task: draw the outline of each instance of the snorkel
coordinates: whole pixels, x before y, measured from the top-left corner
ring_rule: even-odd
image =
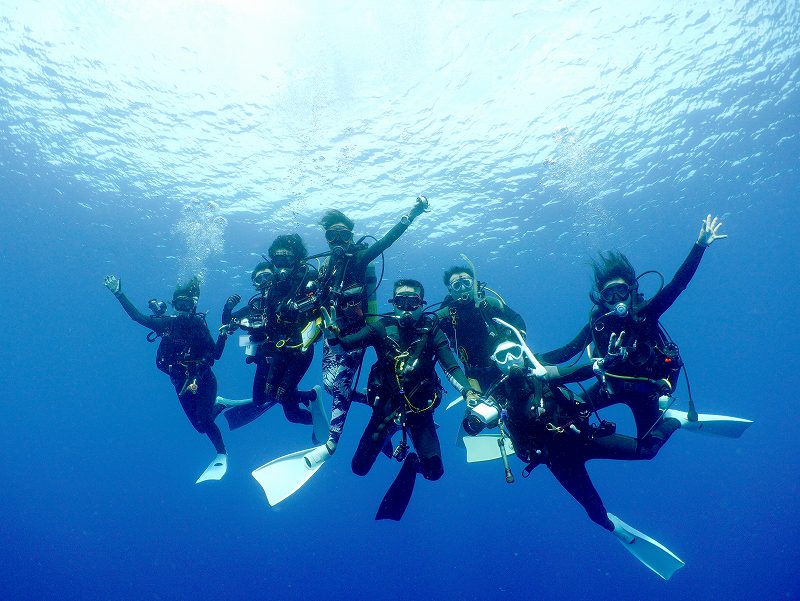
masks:
[[[515,327],[509,323],[499,318],[495,317],[493,321],[507,328],[513,332],[525,354],[533,366],[531,373],[537,377],[541,377],[545,376],[547,372],[544,366],[540,363],[526,343],[520,331]]]

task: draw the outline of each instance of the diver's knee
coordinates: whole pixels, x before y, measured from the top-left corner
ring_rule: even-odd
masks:
[[[351,467],[353,473],[358,476],[366,476],[370,470],[372,464],[365,459],[357,455],[352,458]]]
[[[665,439],[651,435],[638,442],[637,449],[637,455],[640,459],[651,460],[655,458],[665,442]]]
[[[444,472],[443,463],[441,457],[437,456],[429,458],[422,458],[420,461],[420,467],[423,477],[427,480],[435,481],[441,478]]]

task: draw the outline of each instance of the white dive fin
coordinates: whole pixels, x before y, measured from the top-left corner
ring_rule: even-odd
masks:
[[[467,462],[470,463],[496,460],[501,458],[501,452],[499,442],[501,436],[489,434],[489,435],[468,436],[463,436],[463,443],[466,448],[467,454]],[[509,437],[505,437],[504,441],[507,456],[515,453],[512,442]]]
[[[313,388],[316,393],[316,399],[309,402],[309,409],[311,413],[313,428],[313,437],[315,443],[323,443],[327,440],[329,435],[330,423],[322,401],[322,388],[318,385]]]
[[[673,418],[678,419],[681,423],[681,429],[712,435],[733,438],[738,438],[752,425],[753,421],[740,418],[720,415],[708,414],[698,414],[698,420],[694,421],[689,421],[687,412],[671,409],[667,409],[664,414],[664,418]]]
[[[321,445],[317,447],[296,452],[273,460],[253,471],[252,475],[259,483],[263,489],[270,505],[275,506],[301,488],[316,472],[330,456],[325,445]]]
[[[534,376],[541,377],[546,375],[547,371],[536,358],[531,350],[526,343],[520,331],[515,327],[509,323],[499,318],[495,317],[492,319],[497,323],[511,330],[515,335],[518,341],[533,367],[532,370]]]
[[[685,565],[683,561],[658,542],[625,523],[609,512],[608,516],[614,525],[613,533],[619,540],[623,547],[638,559],[643,564],[664,579],[668,580],[676,571]]]
[[[220,480],[225,474],[227,470],[227,454],[217,454],[210,464],[197,480],[195,484],[210,480]]]
[[[448,410],[456,406],[464,401],[463,397],[458,397],[447,405],[445,410]]]
[[[217,396],[215,402],[217,405],[221,405],[227,408],[231,407],[244,405],[252,403],[252,398],[238,399],[231,399],[219,396]]]

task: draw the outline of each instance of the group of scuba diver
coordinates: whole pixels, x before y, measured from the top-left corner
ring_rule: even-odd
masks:
[[[497,292],[477,280],[474,265],[463,255],[464,264],[446,269],[443,280],[448,292],[441,303],[428,307],[423,286],[417,279],[399,279],[393,284],[390,313],[377,314],[375,296],[381,281],[373,264],[430,205],[421,195],[407,214],[380,239],[354,239],[354,222],[339,210],[328,210],[321,220],[329,250],[310,257],[299,234],[279,235],[250,275],[256,292],[240,310],[241,297],[235,293],[226,300],[216,342],[210,333],[205,314],[197,312],[200,284],[198,277],[174,290],[171,315],[162,301],[150,301],[151,315],[140,313],[123,292],[119,278],[107,275],[105,283],[132,319],[150,329],[149,342],[160,338],[155,365],[169,376],[184,411],[197,431],[207,435],[218,454],[196,482],[222,479],[227,469],[227,452],[215,419],[222,412],[232,430],[252,422],[274,405],[280,405],[288,421],[312,426],[312,447],[273,460],[252,472],[273,506],[295,493],[335,454],[352,402],[365,404],[373,411],[352,459],[352,472],[364,477],[381,454],[403,463],[377,510],[376,519],[400,520],[411,498],[417,474],[430,481],[443,477],[444,466],[434,413],[445,395],[436,367],[437,363],[459,397],[447,406],[448,410],[465,402],[466,409],[457,438],[469,462],[502,460],[506,482],[515,481],[508,457],[515,455],[524,462],[523,477],[542,464],[586,510],[590,519],[613,534],[641,562],[666,580],[684,563],[671,551],[607,511],[584,466],[589,459],[651,460],[678,428],[737,439],[752,421],[726,416],[696,413],[690,387],[688,411],[673,409],[679,373],[686,373],[677,346],[658,321],[692,279],[707,247],[724,236],[719,219],[708,215],[689,254],[670,282],[651,270],[638,275],[622,252],[601,253],[593,264],[594,280],[590,317],[575,338],[563,347],[537,354],[526,343],[526,323]],[[237,400],[219,397],[212,364],[221,357],[228,336],[240,329],[247,362],[256,365],[251,398]],[[322,383],[332,400],[330,422],[324,409],[321,388],[297,390],[312,362],[315,343],[322,339]],[[601,419],[597,411],[617,403],[630,407],[636,426],[636,436],[618,434],[614,423]],[[639,290],[639,279],[652,272],[662,278],[658,292],[647,300]],[[366,348],[373,347],[377,359],[370,369],[365,393],[357,389]],[[565,387],[573,382],[581,392]]]

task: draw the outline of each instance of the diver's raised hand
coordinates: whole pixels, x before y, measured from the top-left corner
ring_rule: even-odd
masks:
[[[117,276],[113,275],[107,275],[104,280],[104,284],[112,293],[117,294],[121,293],[121,281]]]
[[[626,332],[622,331],[618,334],[616,333],[612,333],[609,339],[607,354],[609,356],[618,356],[624,354],[623,338]]]
[[[232,310],[241,300],[241,296],[237,294],[232,294],[234,295],[229,296],[225,304],[224,308],[227,310]]]
[[[721,228],[722,223],[717,216],[712,217],[710,213],[702,223],[701,229],[697,240],[697,244],[706,247],[710,246],[715,240],[727,238],[727,234],[718,234],[718,230]]]
[[[239,294],[234,294],[229,296],[224,306],[222,314],[222,322],[226,324],[231,321],[233,308],[240,302],[241,298]]]
[[[420,215],[424,212],[428,210],[429,204],[428,200],[425,196],[420,195],[416,199],[415,205],[414,206],[409,213],[408,218],[410,222]]]
[[[339,337],[340,329],[337,323],[337,316],[335,307],[332,306],[329,313],[325,307],[320,307],[320,312],[321,312],[323,321],[322,326],[327,338]]]

